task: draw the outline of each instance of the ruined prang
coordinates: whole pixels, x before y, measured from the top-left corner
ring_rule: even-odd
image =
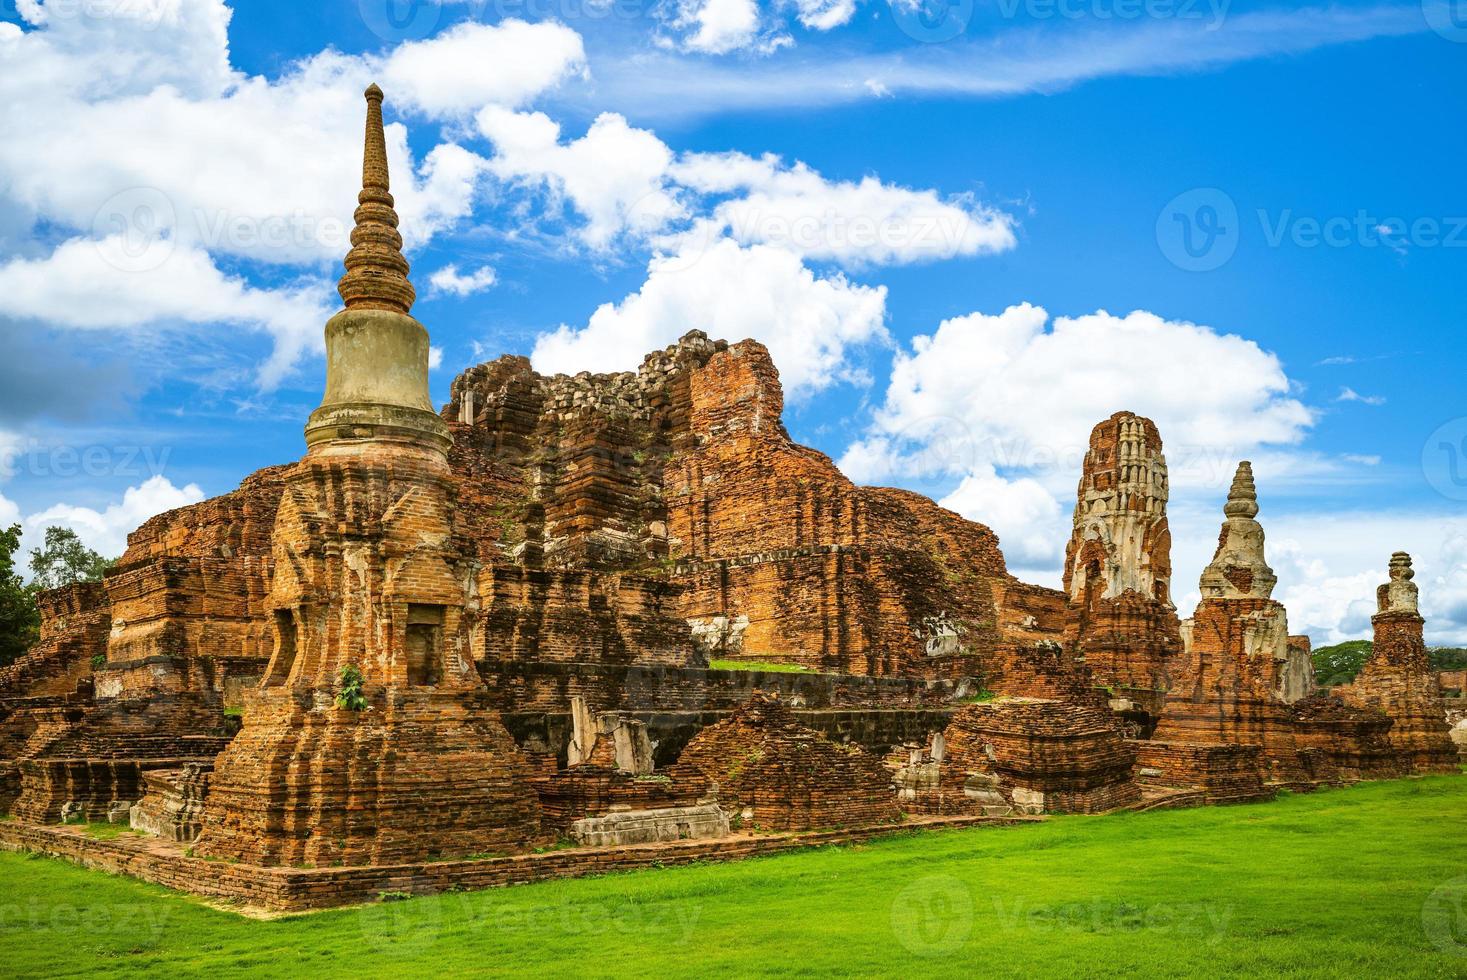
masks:
[[[1171,537],[1166,514],[1169,484],[1161,437],[1152,420],[1120,411],[1093,428],[1083,466],[1064,567],[1064,589],[1067,595],[1066,640],[1088,667],[1096,683],[1110,689],[1113,708],[1122,714],[1134,736],[1149,734],[1158,719],[1170,684],[1168,662],[1182,650],[1179,622],[1171,597]]]
[[[1255,518],[1260,510],[1250,462],[1239,463],[1224,508],[1225,517],[1214,558],[1200,575],[1201,600],[1191,618],[1182,624],[1184,651],[1177,666],[1161,719],[1153,736],[1154,746],[1143,747],[1141,763],[1153,769],[1163,745],[1242,746],[1245,753],[1256,753],[1257,777],[1262,781],[1303,781],[1287,707],[1280,691],[1280,675],[1289,654],[1286,610],[1270,596],[1277,580],[1264,556],[1264,531]],[[1206,782],[1206,773],[1197,773],[1195,782]]]
[[[1377,612],[1372,618],[1375,647],[1353,682],[1336,689],[1339,697],[1350,704],[1382,711],[1394,721],[1388,733],[1391,746],[1411,773],[1458,772],[1457,750],[1441,706],[1442,693],[1437,674],[1431,668],[1423,637],[1424,621],[1418,609],[1418,589],[1410,555],[1400,550],[1390,557],[1388,581],[1377,588]]]

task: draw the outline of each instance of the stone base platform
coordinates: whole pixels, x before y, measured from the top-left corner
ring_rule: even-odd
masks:
[[[0,849],[33,852],[66,859],[86,867],[122,874],[225,903],[245,914],[309,911],[373,901],[386,891],[425,895],[451,890],[476,890],[538,881],[776,854],[817,846],[849,844],[914,830],[1007,825],[1043,821],[1043,817],[915,817],[903,823],[813,832],[738,834],[711,840],[684,840],[610,847],[586,847],[486,859],[394,865],[321,868],[262,867],[193,857],[184,844],[139,835],[100,840],[73,826],[34,825],[14,820],[0,821]]]

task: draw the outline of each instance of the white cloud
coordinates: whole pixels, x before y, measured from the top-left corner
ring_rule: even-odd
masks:
[[[26,518],[26,530],[39,536],[43,529],[50,526],[60,526],[72,528],[87,546],[107,557],[119,557],[125,551],[127,535],[148,519],[162,512],[200,501],[205,497],[199,486],[191,483],[182,488],[175,487],[165,476],[155,475],[140,485],[126,489],[120,502],[109,505],[100,511],[87,507],[59,504]]]
[[[559,125],[542,113],[517,113],[491,106],[477,115],[479,130],[495,144],[496,154],[488,164],[497,176],[548,190],[553,203],[566,197],[587,221],[578,234],[593,249],[606,249],[624,232],[647,235],[686,213],[664,181],[674,155],[651,131],[630,127],[623,117],[609,112],[597,117],[585,135],[562,145]]]
[[[274,353],[261,368],[260,383],[267,388],[278,383],[303,350],[319,346],[322,326],[335,306],[329,283],[311,279],[292,287],[272,290],[258,289],[221,271],[204,250],[155,239],[144,252],[135,251],[122,235],[98,241],[75,239],[60,244],[50,255],[39,259],[16,258],[0,264],[0,315],[78,329],[131,329],[221,323],[266,331],[275,339]]]
[[[797,14],[801,25],[811,30],[826,31],[848,23],[854,15],[856,8],[856,0],[796,0]]]
[[[1387,399],[1383,396],[1369,396],[1361,395],[1353,389],[1347,386],[1342,388],[1335,401],[1344,402],[1357,402],[1372,406],[1384,405]]]
[[[150,0],[136,4],[86,5],[31,5],[31,31],[0,24],[0,94],[9,127],[26,138],[0,141],[0,206],[21,230],[33,226],[73,238],[54,250],[49,240],[23,243],[9,270],[57,279],[23,284],[25,293],[62,297],[56,316],[34,304],[25,314],[54,325],[126,328],[164,318],[203,325],[226,304],[241,304],[222,320],[263,326],[278,340],[261,380],[277,382],[301,351],[319,345],[298,322],[301,310],[317,311],[317,283],[279,290],[241,285],[208,265],[222,257],[335,274],[346,251],[360,175],[364,87],[376,77],[387,81],[389,109],[447,116],[495,102],[519,105],[585,69],[579,35],[558,24],[468,24],[428,41],[400,45],[382,55],[352,56],[329,49],[290,65],[276,78],[252,77],[231,68],[227,32],[231,11],[221,0]],[[386,127],[393,185],[406,246],[412,250],[469,216],[488,161],[452,142],[440,142],[416,162],[401,123]],[[79,236],[150,254],[165,240],[185,267],[184,293],[198,297],[191,284],[227,281],[224,293],[191,312],[167,295],[174,286],[161,269],[126,281],[103,268],[96,280],[77,283]],[[61,295],[80,284],[80,297]]]
[[[949,508],[967,518],[987,525],[998,534],[1001,547],[1011,571],[1017,568],[1056,568],[1062,561],[1064,536],[1057,532],[1063,527],[1060,504],[1047,488],[1035,480],[1026,478],[1010,481],[998,476],[989,465],[963,477],[958,487],[940,501],[941,506]]]
[[[886,289],[852,283],[843,275],[817,276],[787,250],[763,245],[744,247],[726,239],[713,243],[704,253],[654,257],[643,287],[618,303],[600,305],[583,328],[564,326],[538,338],[531,358],[541,372],[633,370],[647,351],[662,347],[694,328],[731,341],[751,337],[768,345],[790,399],[797,399],[852,376],[846,358],[852,347],[888,340],[884,323]]]
[[[460,274],[457,264],[449,264],[433,272],[429,278],[430,285],[435,292],[464,297],[490,289],[497,281],[497,273],[491,266],[483,266],[466,274]]]
[[[1294,514],[1268,519],[1266,512],[1259,517],[1269,535],[1268,556],[1280,579],[1275,596],[1289,608],[1291,632],[1308,632],[1318,644],[1371,636],[1370,616],[1376,611],[1375,588],[1387,580],[1388,561],[1393,551],[1404,550],[1412,554],[1429,644],[1467,644],[1467,520],[1457,513],[1365,512],[1321,512]]]
[[[915,337],[911,350],[897,353],[888,392],[865,437],[852,444],[839,460],[844,473],[861,482],[959,479],[943,504],[995,529],[1012,566],[1023,569],[1027,580],[1058,587],[1075,487],[1092,427],[1118,410],[1130,410],[1153,419],[1160,428],[1169,462],[1177,582],[1193,581],[1210,557],[1221,516],[1222,497],[1239,459],[1251,457],[1265,496],[1280,483],[1338,479],[1344,463],[1293,448],[1312,425],[1313,413],[1291,395],[1291,384],[1277,358],[1246,339],[1138,310],[1122,318],[1103,312],[1051,321],[1045,310],[1024,303],[997,315],[973,314],[944,321],[933,335]]]
[[[1211,16],[1074,21],[1063,17],[1030,30],[986,31],[938,44],[894,46],[875,52],[854,52],[833,46],[819,53],[770,59],[755,66],[731,59],[693,61],[667,53],[634,52],[625,56],[597,58],[595,97],[599,108],[612,107],[642,121],[733,112],[845,104],[875,97],[862,80],[877,77],[893,93],[934,97],[1004,98],[1033,93],[1053,93],[1099,78],[1170,75],[1213,70],[1229,64],[1302,52],[1374,38],[1419,34],[1429,29],[1415,4],[1380,4],[1369,7],[1329,5],[1232,12],[1220,20]]]
[[[586,64],[581,35],[557,22],[530,23],[509,18],[492,25],[466,21],[432,38],[402,44],[389,54],[381,69],[383,89],[431,116],[468,115],[487,105],[521,106],[572,77],[585,76]]]
[[[1277,358],[1247,339],[1183,321],[1171,321],[1141,310],[1119,318],[1103,311],[1083,316],[1050,318],[1044,309],[1023,303],[994,316],[978,313],[943,321],[933,335],[914,337],[911,352],[898,352],[884,405],[877,412],[869,434],[847,453],[841,464],[854,478],[868,480],[903,471],[903,457],[922,454],[935,436],[952,445],[944,470],[960,477],[984,462],[1006,471],[1076,474],[1093,425],[1118,410],[1132,410],[1157,422],[1167,446],[1175,487],[1182,475],[1212,485],[1224,484],[1236,461],[1261,444],[1297,444],[1312,423],[1314,414],[1291,395],[1290,382]]]
[[[717,204],[713,211],[715,226],[740,242],[778,244],[810,259],[835,261],[853,269],[876,264],[899,264],[1001,252],[1014,248],[1013,217],[979,204],[970,194],[943,200],[934,190],[916,190],[888,184],[868,175],[858,181],[829,181],[801,162],[785,168],[776,157],[753,158],[740,153],[686,155],[671,171],[675,179],[703,193],[743,192],[740,196]]]
[[[0,493],[0,530],[6,530],[15,525],[21,523],[20,507]]]
[[[759,40],[760,12],[757,0],[676,0],[674,13],[667,25],[678,34],[678,45],[682,50],[710,54],[723,54],[742,48],[754,47]]]
[[[444,354],[443,348],[438,346],[430,346],[429,353],[429,371],[438,370],[442,365]]]

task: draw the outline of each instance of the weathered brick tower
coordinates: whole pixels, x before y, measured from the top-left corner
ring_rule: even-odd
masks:
[[[1374,651],[1352,684],[1336,689],[1341,699],[1357,706],[1382,710],[1394,720],[1388,736],[1392,747],[1411,773],[1457,773],[1459,763],[1441,705],[1441,692],[1438,677],[1431,669],[1423,636],[1424,620],[1418,610],[1418,592],[1411,557],[1405,552],[1395,552],[1389,562],[1389,580],[1377,589],[1378,612],[1371,618],[1374,629]]]
[[[1259,746],[1264,777],[1282,782],[1302,779],[1288,708],[1281,695],[1281,676],[1288,659],[1287,612],[1271,595],[1278,579],[1264,558],[1264,530],[1255,518],[1260,510],[1250,462],[1240,462],[1230,488],[1217,551],[1199,579],[1202,598],[1191,619],[1182,624],[1184,650],[1154,740],[1158,743]]]
[[[1094,427],[1084,461],[1062,583],[1067,594],[1066,641],[1085,662],[1098,684],[1111,688],[1113,707],[1120,711],[1135,735],[1149,734],[1159,716],[1169,684],[1168,660],[1182,651],[1179,622],[1171,597],[1171,536],[1167,520],[1168,474],[1160,434],[1152,420],[1120,411]]]
[[[455,495],[448,460],[449,428],[433,411],[428,389],[429,334],[409,313],[414,299],[388,179],[380,88],[369,90],[362,191],[339,292],[346,306],[325,327],[328,368],[324,400],[306,424],[307,455],[288,475],[273,534],[274,577],[266,605],[273,620],[275,650],[261,686],[246,699],[243,730],[217,761],[199,853],[258,864],[389,863],[520,847],[538,832],[538,805],[514,744],[491,710],[470,653],[469,639],[478,610],[477,559],[469,537],[454,532]],[[356,711],[337,703],[347,666],[360,670],[367,707]]]

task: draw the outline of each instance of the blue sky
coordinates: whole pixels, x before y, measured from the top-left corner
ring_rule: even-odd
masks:
[[[1089,425],[1125,407],[1159,422],[1173,471],[1178,605],[1189,612],[1235,461],[1254,459],[1270,550],[1293,627],[1322,641],[1366,634],[1373,590],[1396,547],[1414,551],[1433,639],[1467,643],[1467,412],[1461,395],[1466,257],[1467,7],[1433,3],[1300,5],[1149,0],[992,0],[915,8],[916,0],[719,0],[406,3],[392,0],[227,4],[214,0],[13,1],[0,16],[0,100],[9,138],[0,153],[0,314],[10,355],[0,367],[0,520],[69,524],[105,551],[154,511],[229,490],[253,469],[300,456],[302,423],[320,393],[319,328],[329,314],[355,190],[364,81],[382,81],[395,141],[394,178],[420,298],[415,310],[442,355],[432,379],[439,401],[457,370],[507,352],[532,354],[542,370],[627,369],[689,328],[768,342],[786,379],[791,433],[830,454],[856,480],[916,487],[998,530],[1014,571],[1054,585]]]

